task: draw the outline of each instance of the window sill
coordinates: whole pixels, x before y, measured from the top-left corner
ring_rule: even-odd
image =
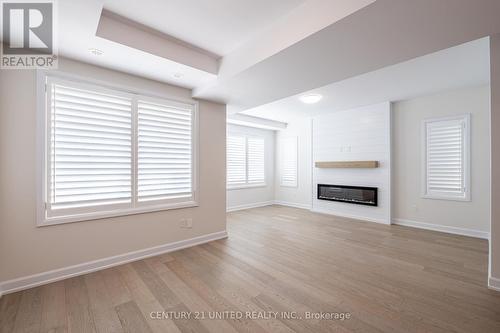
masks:
[[[124,216],[156,212],[177,209],[197,207],[198,203],[195,201],[188,201],[186,202],[165,204],[143,207],[139,207],[115,210],[99,212],[86,213],[75,215],[45,218],[41,221],[37,221],[37,227],[42,227],[62,224],[95,220]]]
[[[235,190],[245,189],[260,188],[265,187],[268,185],[265,183],[261,183],[257,184],[244,184],[240,185],[228,186],[227,189],[228,191]]]
[[[458,197],[439,195],[427,194],[422,195],[422,197],[423,199],[440,200],[454,201],[465,202],[469,202],[471,201],[470,196],[462,197]]]

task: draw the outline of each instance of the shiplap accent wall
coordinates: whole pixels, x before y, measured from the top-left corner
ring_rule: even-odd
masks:
[[[384,103],[322,115],[313,118],[312,131],[312,151],[313,163],[319,161],[353,161],[372,160],[379,161],[379,167],[372,169],[359,169],[313,168],[312,174],[313,182],[313,197],[312,210],[335,215],[361,219],[376,222],[390,224],[391,218],[391,183],[390,179],[391,159],[391,105],[389,101]],[[317,200],[317,183],[324,184],[362,186],[378,187],[378,207],[365,206],[331,201]]]

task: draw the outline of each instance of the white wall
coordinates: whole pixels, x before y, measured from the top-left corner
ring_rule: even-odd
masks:
[[[252,187],[248,188],[234,189],[227,190],[227,210],[230,211],[272,204],[274,200],[274,186],[275,144],[275,131],[229,124],[228,123],[227,128],[228,134],[237,134],[257,136],[264,138],[265,150],[265,186]]]
[[[467,230],[485,233],[489,232],[490,224],[489,214],[490,210],[490,102],[490,86],[481,86],[426,96],[410,100],[393,103],[393,147],[394,175],[393,216],[396,222],[409,222],[424,223],[441,226]],[[421,147],[422,149],[421,126],[422,120],[428,118],[467,114],[471,113],[471,202],[428,199],[421,198],[421,172],[422,164]]]
[[[311,118],[302,118],[289,121],[286,129],[278,131],[276,135],[276,168],[275,191],[275,197],[276,203],[309,209],[311,208],[312,197],[311,190],[311,126]],[[285,187],[280,185],[281,155],[281,145],[284,138],[296,137],[298,141],[298,178],[297,187]]]
[[[0,70],[0,283],[12,279],[100,259],[208,234],[225,231],[226,226],[225,203],[225,160],[226,132],[225,105],[200,100],[199,115],[200,160],[199,175],[199,207],[165,211],[36,228],[36,144],[36,72],[31,70]],[[61,70],[93,79],[178,98],[191,98],[189,90],[61,58],[59,65]],[[193,218],[193,229],[181,229],[178,222],[183,218]]]
[[[390,213],[386,208],[382,215],[374,216],[372,207],[359,207],[363,212],[345,211],[337,206],[334,210],[329,202],[323,202],[313,205],[313,209],[334,214],[356,216],[360,218],[389,222],[389,218],[394,223],[407,224],[449,232],[468,234],[474,236],[487,237],[489,232],[490,192],[490,160],[489,85],[462,89],[393,103],[392,108],[392,163],[391,170],[393,179],[387,180],[388,169],[380,168],[372,172],[381,174],[370,174],[371,180],[360,176],[364,170],[336,171],[340,176],[337,180],[346,184],[352,175],[356,176],[351,182],[370,184],[391,182],[392,200],[389,200],[387,191],[381,190],[381,205],[391,206]],[[472,113],[471,128],[472,136],[471,140],[472,202],[461,202],[426,199],[421,198],[421,160],[421,121],[426,118],[461,114]],[[289,119],[287,129],[276,132],[276,155],[275,202],[309,209],[316,194],[311,181],[312,168],[311,151],[311,117]],[[298,179],[298,186],[294,188],[280,186],[281,142],[285,137],[298,137],[299,154]],[[354,133],[352,121],[338,118],[344,112],[353,112],[357,109],[325,114],[315,119],[315,124],[324,124],[324,132],[331,133],[343,131],[348,127],[349,141],[361,140],[375,134],[363,131]],[[358,147],[365,154],[355,154],[355,149],[351,149],[351,153],[331,156],[336,159],[369,159],[377,153],[362,145]],[[329,140],[337,141],[327,155],[338,150],[341,141],[331,136]],[[376,130],[388,135],[389,131],[386,125]],[[328,174],[333,171],[322,170],[314,175]],[[318,133],[318,127],[314,126],[314,136],[323,135]],[[385,145],[384,154],[388,154],[389,146]],[[341,171],[349,175],[345,178]],[[370,110],[374,105],[370,107],[361,109]],[[321,159],[329,157],[321,155]],[[389,124],[386,117],[385,125]],[[352,136],[359,135],[359,139]],[[314,184],[319,183],[316,178]]]
[[[312,136],[313,144],[313,162],[320,161],[364,161],[371,160],[379,162],[379,167],[371,169],[361,169],[313,168],[313,210],[330,214],[389,224],[391,213],[391,134],[391,106],[389,102],[364,107],[326,114],[313,118]],[[374,187],[378,187],[378,206],[376,207],[321,200],[317,200],[317,184],[349,185]]]

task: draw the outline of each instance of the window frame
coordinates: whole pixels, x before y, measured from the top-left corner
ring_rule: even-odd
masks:
[[[36,182],[37,204],[36,223],[37,227],[93,220],[183,208],[199,206],[199,191],[198,187],[199,181],[199,126],[198,122],[199,116],[199,104],[196,100],[172,98],[172,96],[160,95],[130,87],[111,84],[107,82],[96,80],[58,71],[37,70],[36,84],[37,98],[37,128],[36,132],[37,144],[36,152],[37,170]],[[71,208],[60,210],[69,214],[65,215],[49,216],[49,199],[50,193],[49,174],[50,164],[51,102],[48,86],[52,83],[68,84],[72,87],[88,89],[100,92],[105,92],[124,97],[131,98],[131,128],[132,132],[131,143],[131,173],[132,191],[130,204],[125,203],[105,205],[106,210],[96,210],[95,207]],[[192,196],[178,200],[156,200],[148,202],[138,202],[136,193],[137,185],[137,166],[138,161],[137,150],[138,110],[137,106],[138,100],[150,101],[164,103],[190,105],[192,109],[192,131],[191,135],[192,141],[192,178]]]
[[[421,133],[421,197],[425,199],[445,200],[454,201],[471,201],[471,132],[471,113],[462,115],[430,118],[422,120]],[[458,195],[439,193],[429,193],[427,183],[427,127],[429,123],[448,121],[452,121],[454,120],[463,121],[465,126],[464,130],[464,134],[462,139],[463,143],[463,164],[464,190],[463,195]]]
[[[263,136],[252,134],[229,132],[226,138],[226,155],[227,153],[227,137],[232,136],[237,137],[241,137],[245,138],[245,182],[231,185],[226,181],[226,190],[233,190],[253,188],[266,187],[267,185],[266,164],[266,140],[265,136]],[[262,139],[264,143],[264,179],[262,182],[254,183],[248,183],[248,171],[249,167],[248,162],[248,138],[253,138]],[[226,161],[226,167],[228,169],[227,159]],[[227,169],[226,170],[226,179],[227,177]]]

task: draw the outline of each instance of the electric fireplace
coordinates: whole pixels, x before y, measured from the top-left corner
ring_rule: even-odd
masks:
[[[346,186],[342,185],[317,184],[317,200],[323,200],[334,201],[346,203],[373,206],[378,206],[378,189],[374,187]]]

